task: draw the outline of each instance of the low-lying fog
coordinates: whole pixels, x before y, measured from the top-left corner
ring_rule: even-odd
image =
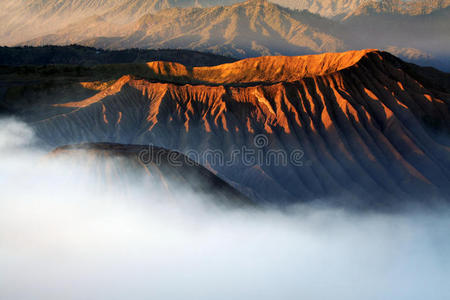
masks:
[[[272,210],[260,211],[225,210],[203,205],[196,195],[187,195],[177,203],[164,203],[160,196],[141,191],[140,187],[126,197],[110,188],[106,193],[91,185],[89,175],[79,171],[73,176],[67,176],[67,165],[62,164],[49,166],[41,163],[42,152],[28,147],[34,135],[23,123],[4,119],[0,124],[0,300],[116,299],[121,300],[158,299],[284,299],[340,299],[344,300],[379,299],[450,299],[450,214],[446,211],[421,213],[416,211],[402,214],[390,215],[362,213],[358,215],[338,210],[300,206],[292,209],[289,213]]]

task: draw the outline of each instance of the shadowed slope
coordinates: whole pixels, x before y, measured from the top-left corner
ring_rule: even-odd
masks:
[[[67,159],[86,169],[99,183],[118,187],[125,192],[129,189],[138,189],[149,192],[149,197],[161,196],[161,201],[176,201],[179,197],[183,197],[184,193],[188,192],[223,205],[243,206],[252,204],[252,202],[225,182],[209,171],[180,153],[152,146],[129,145],[105,143],[93,143],[58,147],[47,158],[54,159]]]

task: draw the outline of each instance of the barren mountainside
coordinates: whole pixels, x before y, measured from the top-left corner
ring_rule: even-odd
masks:
[[[154,62],[138,66],[121,66],[120,70],[128,74],[120,77],[113,65],[81,72],[78,82],[75,78],[57,83],[54,76],[51,84],[22,83],[22,87],[9,87],[2,102],[4,107],[18,115],[25,114],[42,139],[53,145],[98,141],[128,144],[152,144],[186,153],[253,198],[262,201],[285,203],[317,199],[357,206],[379,206],[394,205],[413,199],[424,201],[435,201],[448,194],[450,184],[450,126],[449,122],[450,80],[449,74],[408,64],[385,52],[366,50],[343,53],[332,53],[302,57],[260,57],[217,66],[192,68],[174,63]],[[253,163],[243,158],[243,148],[253,150]],[[117,74],[115,79],[101,79],[104,68],[109,68],[111,74]]]
[[[88,18],[47,35],[29,41],[23,44],[37,45],[56,44],[60,45],[74,43],[103,48],[114,49],[120,49],[133,47],[142,48],[181,48],[212,52],[241,58],[254,56],[279,54],[294,55],[341,50],[344,44],[341,40],[333,35],[333,21],[318,16],[305,11],[295,11],[261,0],[253,0],[229,6],[220,6],[209,8],[174,8],[146,15],[136,21],[120,26],[103,17]]]
[[[0,26],[0,38],[1,44],[11,45],[48,33],[84,19],[96,16],[102,16],[116,23],[132,22],[149,13],[153,13],[160,10],[175,7],[209,6],[218,5],[224,5],[234,3],[237,1],[219,0],[106,0],[2,0],[0,3]]]
[[[235,0],[108,0],[2,0],[0,4],[0,26],[0,37],[3,44],[10,45],[28,40],[54,31],[70,24],[91,16],[102,16],[114,22],[124,23],[136,21],[142,16],[162,10],[177,7],[206,7],[230,5],[243,1]],[[343,14],[347,14],[357,8],[362,0],[306,0],[296,1],[276,0],[275,3],[295,9],[306,9],[311,12],[320,14],[324,16],[333,16]]]
[[[128,12],[133,6],[100,14],[87,15],[67,24],[60,22],[48,32],[42,32],[31,39],[22,34],[15,34],[24,38],[19,45],[66,45],[75,43],[98,48],[111,49],[143,48],[148,49],[166,48],[187,49],[209,52],[239,58],[255,57],[265,55],[300,55],[370,48],[374,48],[392,51],[403,59],[426,66],[432,66],[448,71],[450,67],[448,56],[450,49],[450,19],[448,1],[416,1],[404,3],[400,1],[364,2],[358,8],[347,14],[345,18],[331,20],[310,12],[290,9],[264,0],[252,0],[233,4],[227,2],[225,6],[175,7],[149,12]],[[122,17],[129,14],[134,17]],[[333,9],[339,9],[332,4]],[[344,2],[349,5],[353,2]]]

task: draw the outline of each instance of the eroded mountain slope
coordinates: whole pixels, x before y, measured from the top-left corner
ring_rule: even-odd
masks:
[[[116,142],[131,144],[152,144],[186,153],[256,199],[272,202],[292,202],[319,199],[355,205],[390,205],[413,199],[425,202],[448,197],[450,178],[449,120],[450,82],[448,74],[408,64],[387,53],[374,50],[289,58],[282,57],[251,59],[213,67],[190,69],[178,64],[156,63],[147,65],[147,71],[124,76],[108,84],[84,83],[80,89],[91,90],[91,96],[72,99],[66,96],[45,105],[35,105],[35,113],[39,116],[39,110],[52,108],[54,114],[32,123],[41,138],[54,145],[92,141]],[[253,161],[244,158],[244,148],[253,150]]]

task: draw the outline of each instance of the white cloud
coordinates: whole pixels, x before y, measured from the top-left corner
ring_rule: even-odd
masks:
[[[144,193],[138,186],[134,193],[126,195],[112,191],[103,192],[91,184],[94,180],[74,166],[61,162],[52,166],[42,163],[41,153],[26,146],[32,134],[10,134],[11,127],[25,133],[29,130],[17,121],[3,121],[0,131],[0,164],[0,300],[105,299],[209,299],[396,299],[450,299],[450,218],[447,212],[412,213],[396,215],[370,214],[357,214],[331,209],[317,209],[303,205],[286,213],[275,211],[227,211],[203,207],[194,194],[177,204],[165,204],[158,201],[161,195]]]

